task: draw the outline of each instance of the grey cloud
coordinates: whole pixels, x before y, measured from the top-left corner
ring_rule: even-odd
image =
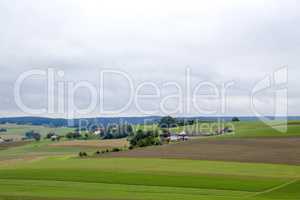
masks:
[[[163,2],[155,1],[151,2],[129,1],[125,3],[121,1],[104,2],[100,1],[32,1],[26,1],[3,0],[0,4],[0,64],[1,72],[0,77],[2,81],[0,85],[1,111],[6,114],[10,112],[14,115],[22,111],[6,98],[13,99],[13,83],[22,72],[32,69],[46,69],[50,67],[65,71],[65,76],[63,80],[87,80],[97,86],[99,82],[99,71],[105,69],[121,70],[126,72],[132,77],[136,84],[146,81],[152,81],[161,86],[165,81],[175,81],[184,86],[185,80],[184,74],[187,66],[191,68],[191,78],[193,86],[201,81],[211,81],[218,84],[232,80],[236,83],[230,90],[231,99],[229,103],[234,113],[252,114],[242,104],[256,82],[283,65],[289,66],[289,97],[292,107],[291,114],[300,114],[300,108],[298,87],[300,39],[299,40],[300,25],[299,2],[295,0],[281,1],[245,1],[241,2],[233,1],[205,1],[200,3],[196,1],[189,1],[183,4],[175,1]],[[127,86],[118,80],[111,80],[106,88],[108,101],[107,108],[113,108],[124,103],[129,94]],[[44,105],[46,100],[43,89],[43,85],[28,81],[28,85],[24,91],[30,100],[33,105]],[[75,97],[79,105],[84,106],[88,100],[87,94],[83,92]],[[159,101],[144,102],[144,107],[155,107]],[[133,107],[123,114],[139,114]],[[92,115],[98,115],[96,110]]]

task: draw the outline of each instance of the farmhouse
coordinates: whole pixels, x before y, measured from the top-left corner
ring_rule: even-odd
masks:
[[[178,135],[171,135],[169,138],[170,141],[178,141],[179,139]]]
[[[59,136],[55,135],[53,135],[49,138],[53,141],[55,141],[59,139]]]
[[[178,134],[171,134],[169,137],[169,141],[183,141],[188,140],[189,137],[187,135],[184,131]]]
[[[222,134],[234,132],[232,131],[234,130],[227,127],[225,127],[225,128],[217,130],[216,133],[217,135]]]
[[[104,129],[102,128],[98,128],[92,133],[95,135],[101,135],[104,131]]]
[[[183,132],[179,133],[178,138],[179,136],[179,140],[186,141],[184,140],[188,140],[188,136],[185,131],[181,131]]]
[[[51,135],[51,139],[57,139],[59,137],[57,135],[53,135],[52,137]]]
[[[170,142],[181,141],[185,141],[189,139],[189,137],[185,131],[183,131],[178,134],[173,132],[173,133],[168,130],[164,130],[162,134],[160,134],[160,140],[163,142],[168,142],[166,143]]]

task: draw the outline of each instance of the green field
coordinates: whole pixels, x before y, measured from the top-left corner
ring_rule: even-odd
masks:
[[[244,138],[251,137],[255,138],[260,137],[285,137],[300,136],[300,122],[298,121],[290,121],[286,124],[287,128],[286,131],[284,130],[285,124],[283,123],[274,123],[272,127],[264,123],[259,121],[255,122],[239,122],[231,123],[234,125],[235,131],[234,135],[228,135],[224,137],[235,137]]]
[[[33,157],[40,156],[63,155],[70,154],[77,155],[79,151],[85,151],[91,153],[96,151],[97,149],[96,148],[82,147],[59,147],[49,146],[54,142],[48,141],[43,141],[39,142],[32,142],[28,144],[21,146],[5,149],[0,151],[0,160],[11,159],[26,157],[31,156]]]
[[[0,136],[8,138],[20,139],[25,136],[25,133],[32,130],[37,132],[41,134],[42,136],[46,136],[46,134],[50,132],[54,132],[59,135],[65,135],[66,133],[74,131],[74,128],[60,127],[55,128],[44,126],[25,125],[7,124],[0,124],[0,128],[4,128],[7,129],[7,132],[0,132]]]
[[[171,129],[172,132],[178,133],[182,131],[193,132],[213,132],[219,128],[223,128],[227,126],[233,129],[235,131],[227,135],[223,135],[220,137],[239,138],[246,138],[269,137],[283,137],[300,136],[300,121],[289,121],[286,125],[287,129],[284,131],[285,123],[275,122],[271,126],[260,121],[250,121],[246,122],[245,121],[241,122],[204,122],[202,123],[200,122],[193,125],[176,127]],[[155,125],[152,126],[148,125],[145,129],[156,129]]]
[[[246,138],[269,137],[283,137],[300,136],[300,121],[290,121],[286,124],[287,126],[287,130],[284,130],[285,126],[285,123],[276,121],[269,125],[264,123],[260,121],[243,121],[239,122],[199,122],[193,125],[179,126],[175,128],[170,128],[171,132],[175,133],[179,133],[183,131],[190,132],[202,132],[213,133],[220,128],[221,129],[227,126],[233,129],[235,132],[227,135],[223,135],[222,137],[226,137],[233,138],[233,137],[240,138]],[[159,130],[158,125],[154,124],[155,125],[139,125],[135,127],[135,129],[154,130]]]
[[[92,199],[196,199],[204,199],[208,200],[223,199],[247,199],[251,200],[260,199],[279,199],[298,200],[300,193],[298,189],[300,182],[300,166],[271,165],[267,164],[247,164],[224,162],[217,162],[182,160],[112,158],[92,159],[81,159],[65,156],[63,157],[52,157],[35,160],[10,162],[9,164],[2,164],[0,168],[0,199]]]
[[[0,151],[0,200],[89,200],[170,200],[248,200],[300,200],[300,166],[290,165],[247,163],[178,159],[138,158],[119,158],[99,157],[77,158],[78,151],[87,151],[90,155],[98,149],[94,147],[78,147],[52,146],[53,142],[44,140],[39,142],[31,142],[22,146],[12,147]],[[214,139],[232,137],[242,138],[277,137],[295,137],[300,135],[300,127],[299,122],[289,122],[288,133],[281,133],[260,122],[235,122],[235,134],[215,137],[210,137]],[[50,128],[40,127],[11,125],[10,131],[4,134],[20,135],[27,130],[35,130],[44,134],[50,131]],[[61,134],[69,131],[67,128],[60,128],[55,131]],[[152,126],[145,126],[148,129],[157,127]],[[181,131],[182,127],[176,130]]]
[[[277,130],[284,126],[284,124],[278,122],[274,123],[272,127],[262,122],[258,121],[250,121],[248,122],[223,122],[219,123],[215,122],[200,122],[193,125],[185,126],[180,126],[176,128],[172,128],[171,131],[175,133],[178,133],[185,130],[189,132],[213,132],[219,127],[229,126],[230,128],[233,124],[234,133],[227,135],[223,135],[222,137],[252,138],[263,137],[283,137],[300,136],[300,121],[289,121],[287,125],[287,129],[284,133]],[[5,137],[16,138],[20,138],[24,136],[27,131],[33,130],[40,133],[43,136],[50,132],[54,132],[60,135],[65,135],[66,133],[74,131],[74,128],[70,128],[62,127],[55,128],[42,126],[24,125],[8,124],[1,124],[0,128],[6,128],[8,132],[0,132],[0,136]],[[158,126],[156,124],[152,125],[138,125],[134,126],[134,130],[142,129],[145,130],[159,130]]]

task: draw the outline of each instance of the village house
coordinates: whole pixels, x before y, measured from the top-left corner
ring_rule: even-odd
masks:
[[[189,138],[185,131],[182,131],[182,132],[178,134],[179,140],[180,140],[184,141],[189,139]]]
[[[169,141],[173,142],[178,141],[185,141],[189,139],[188,134],[187,136],[186,132],[182,131],[184,132],[182,132],[178,134],[171,134],[169,137]]]
[[[104,134],[104,129],[102,128],[99,128],[95,129],[96,130],[92,133],[97,136],[98,136],[102,134],[103,132]]]
[[[53,141],[55,141],[59,140],[59,136],[55,135],[53,135],[49,138]]]

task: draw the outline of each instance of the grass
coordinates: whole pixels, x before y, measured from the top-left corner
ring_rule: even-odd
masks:
[[[259,196],[275,199],[285,199],[283,198],[290,199],[299,199],[300,195],[299,191],[300,185],[300,181],[298,180],[294,180],[296,181],[291,181],[290,183],[283,186],[284,187],[279,187],[279,188],[275,190],[270,190],[272,191],[265,193],[263,193]]]
[[[80,199],[101,199],[105,200],[120,199],[124,200],[139,199],[164,199],[168,200],[177,199],[207,199],[208,195],[214,197],[208,199],[220,199],[225,195],[232,197],[245,196],[250,194],[246,192],[224,191],[199,189],[166,187],[163,188],[155,186],[143,186],[116,184],[90,183],[60,181],[29,181],[17,180],[19,181],[4,180],[0,180],[0,185],[6,185],[0,188],[0,193],[9,197],[13,192],[15,199],[21,194],[24,197],[28,196],[32,199],[37,198],[43,199],[46,193],[48,198],[58,199],[56,198]]]
[[[82,148],[70,147],[66,148],[62,147],[54,147],[48,146],[53,143],[49,141],[42,141],[38,142],[32,142],[26,145],[21,146],[7,149],[5,150],[0,151],[0,159],[16,158],[20,158],[28,156],[41,156],[60,155],[65,154],[78,153],[80,149],[81,150],[89,150],[92,148]]]
[[[16,147],[12,147],[17,145],[12,144],[8,147],[4,146],[5,147],[0,146],[0,160],[21,158],[26,157],[46,156],[61,155],[77,155],[81,151],[91,154],[98,150],[110,149],[114,147],[125,148],[123,147],[128,146],[128,142],[124,139],[116,140],[108,140],[102,141],[98,139],[96,140],[73,140],[71,141],[67,140],[63,140],[59,142],[54,142],[47,140],[42,140],[38,142],[33,142],[23,143],[26,145],[21,145]],[[74,128],[68,128],[64,127],[54,128],[42,126],[25,125],[7,124],[1,124],[0,128],[6,128],[8,132],[1,132],[0,137],[7,138],[13,138],[18,141],[24,136],[27,131],[33,130],[40,133],[43,137],[50,132],[54,132],[59,135],[65,135],[66,133],[74,131]]]
[[[36,142],[31,142],[24,145],[19,146],[6,149],[0,151],[0,160],[11,159],[21,158],[28,157],[33,157],[61,155],[71,155],[76,156],[80,151],[85,152],[91,155],[92,154],[99,150],[111,149],[115,147],[124,148],[128,146],[128,142],[124,139],[114,139],[110,140],[91,140],[69,141],[67,140],[58,142],[54,142],[47,140]]]
[[[46,134],[50,132],[54,132],[59,135],[65,135],[66,133],[74,131],[74,128],[60,127],[55,128],[43,126],[25,125],[7,124],[0,124],[0,128],[4,128],[7,129],[7,132],[0,132],[0,136],[5,138],[9,138],[20,139],[25,136],[25,133],[29,131],[33,130],[41,134],[43,137],[47,135]]]
[[[6,170],[0,171],[0,175],[2,179],[9,179],[38,180],[61,181],[92,183],[120,184],[127,185],[143,185],[152,186],[171,187],[194,188],[206,189],[229,190],[238,191],[259,192],[284,183],[286,180],[266,178],[256,178],[237,176],[228,176],[220,175],[216,176],[210,175],[204,175],[172,174],[170,173],[160,174],[141,172],[123,172],[90,170],[83,169],[79,170],[65,169],[19,169],[17,170]]]
[[[64,156],[62,157],[53,157],[36,160],[24,161],[17,161],[14,163],[0,165],[0,199],[11,198],[27,199],[25,197],[44,199],[42,198],[97,199],[199,199],[204,199],[208,200],[221,199],[271,199],[279,193],[286,193],[286,190],[291,190],[294,198],[280,198],[283,199],[297,199],[300,193],[292,188],[297,188],[297,182],[286,188],[285,187],[265,194],[263,192],[287,183],[293,180],[300,178],[300,167],[296,166],[261,164],[244,164],[238,163],[183,160],[147,159],[104,158],[100,159],[81,159]],[[279,170],[285,173],[278,173]]]
[[[245,163],[175,159],[135,158],[77,158],[78,151],[92,153],[99,149],[98,142],[92,141],[82,141],[55,143],[48,141],[42,141],[0,150],[0,200],[121,200],[222,200],[226,199],[237,200],[300,200],[300,166],[269,164]],[[281,133],[260,122],[234,122],[235,134],[223,136],[216,138],[283,137],[289,137],[300,136],[300,121],[290,121],[287,133]],[[22,135],[28,130],[34,130],[44,134],[53,131],[62,134],[71,131],[66,128],[52,130],[46,127],[40,127],[9,125],[0,125],[8,129],[7,135]],[[147,129],[158,128],[150,125],[137,127]],[[179,132],[183,130],[183,126],[173,130]],[[107,146],[110,141],[108,140],[102,145]],[[196,125],[184,127],[192,129]]]
[[[289,121],[286,125],[285,123],[277,121],[272,121],[271,126],[261,121],[241,121],[239,122],[200,122],[193,125],[180,126],[175,128],[171,128],[171,131],[175,133],[179,133],[183,131],[192,132],[214,133],[216,130],[221,129],[227,126],[235,130],[234,134],[225,135],[221,137],[238,138],[246,138],[269,137],[285,137],[300,136],[300,121]],[[159,130],[158,125],[141,125],[135,126],[135,130],[141,129],[146,130]],[[287,130],[284,130],[285,126],[287,126]]]
[[[271,126],[260,121],[255,121],[253,122],[238,122],[232,123],[234,126],[235,130],[235,134],[226,136],[227,137],[250,138],[249,137],[255,138],[262,137],[285,137],[300,136],[300,121],[290,121],[286,124],[278,122],[273,122],[273,125]],[[281,132],[282,128],[286,127],[286,131]]]
[[[227,126],[231,127],[232,126],[235,131],[234,134],[227,135],[221,137],[238,138],[246,138],[269,137],[285,137],[300,136],[300,121],[289,121],[287,124],[287,128],[286,132],[281,132],[277,129],[282,128],[284,124],[277,122],[273,122],[273,127],[270,126],[260,121],[244,121],[242,122],[224,122],[219,123],[215,122],[208,122],[202,123],[200,122],[193,125],[182,126],[170,129],[173,132],[178,133],[184,130],[191,132],[213,132],[219,128],[217,127],[223,128],[221,127]],[[64,127],[54,128],[42,126],[23,125],[9,124],[1,124],[0,128],[6,128],[8,132],[1,132],[0,136],[4,137],[15,138],[19,139],[23,137],[26,132],[32,130],[36,131],[40,133],[44,136],[50,132],[54,132],[60,135],[64,135],[75,130],[72,128],[68,128]],[[158,125],[134,125],[134,130],[142,129],[147,130],[159,130]]]
[[[226,135],[220,137],[233,138],[247,138],[270,137],[287,137],[300,136],[300,121],[290,121],[286,124],[281,122],[272,122],[272,126],[260,121],[244,121],[240,122],[213,122],[197,123],[193,125],[183,126],[170,129],[174,132],[178,133],[182,131],[195,132],[208,132],[212,133],[216,130],[221,129],[227,126],[232,128],[234,131],[234,133]],[[285,125],[287,129],[284,131]]]

